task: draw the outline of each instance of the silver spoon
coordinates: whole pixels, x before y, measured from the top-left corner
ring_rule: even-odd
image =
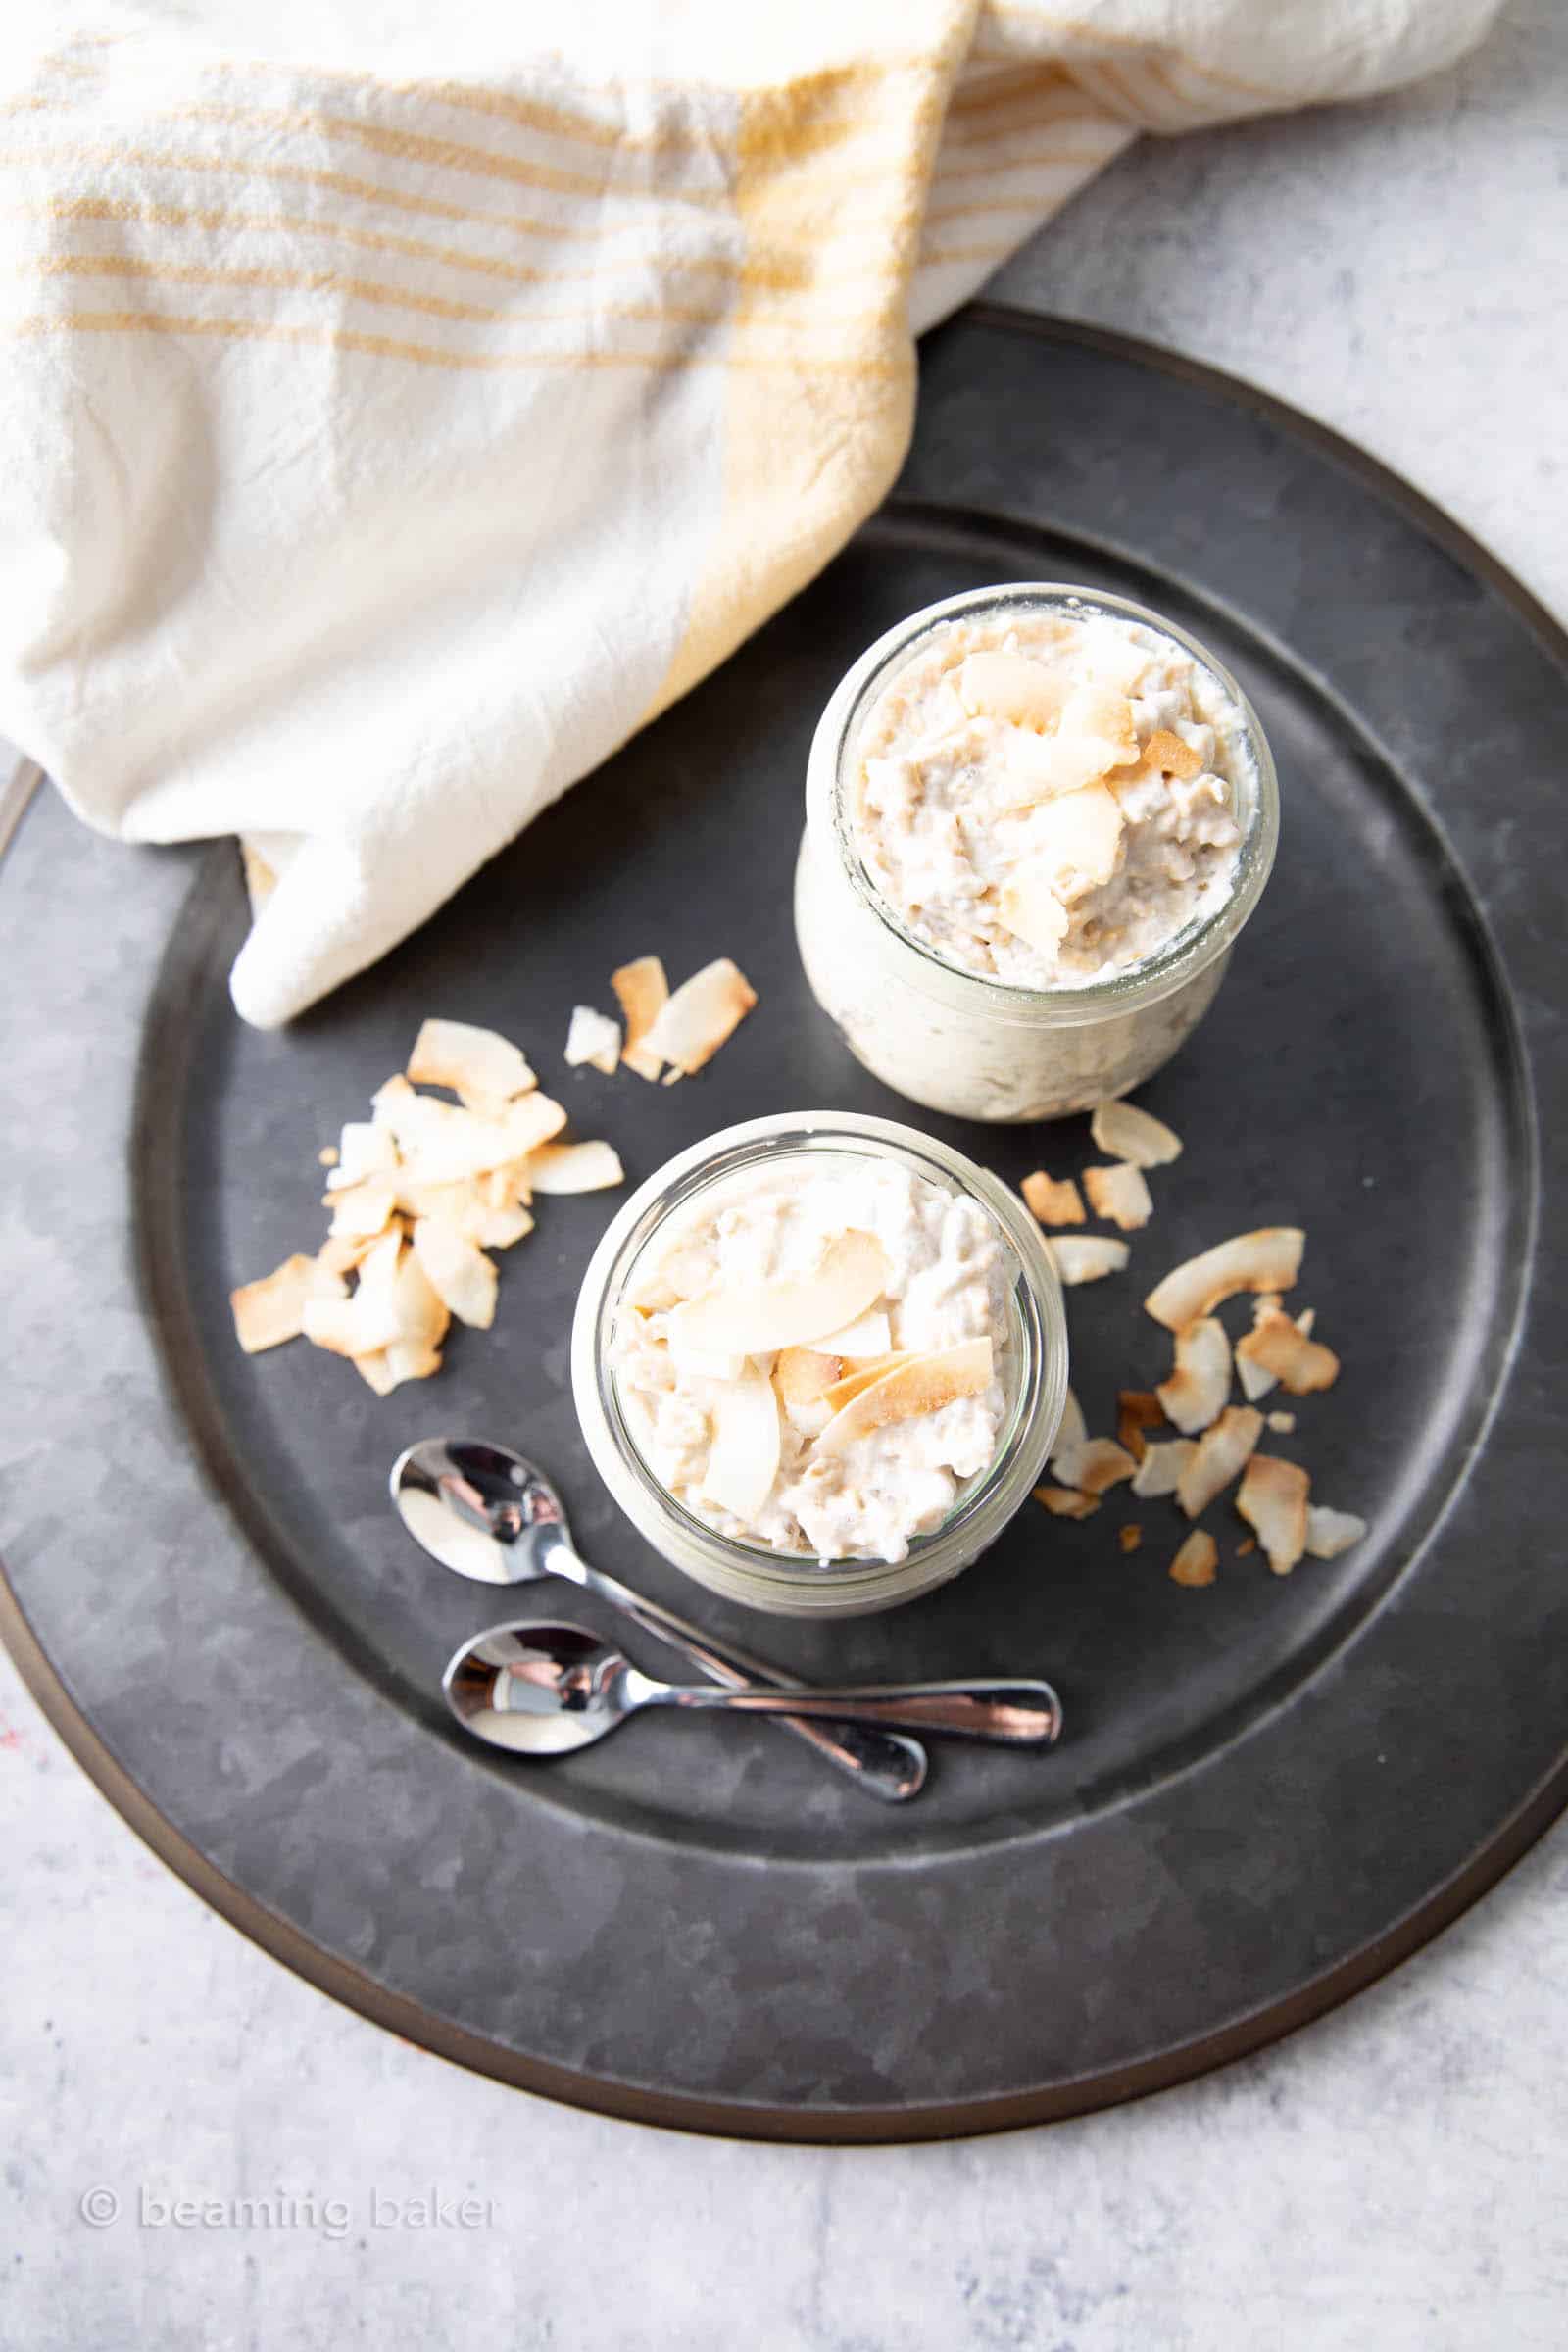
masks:
[[[392,1466],[391,1498],[410,1535],[432,1558],[463,1576],[494,1585],[513,1585],[554,1575],[568,1579],[613,1605],[651,1635],[676,1648],[721,1685],[760,1684],[784,1690],[801,1688],[755,1654],[714,1641],[696,1627],[583,1561],[572,1544],[562,1501],[540,1471],[511,1449],[462,1439],[431,1439],[409,1446]],[[927,1757],[917,1741],[886,1730],[840,1722],[808,1721],[794,1711],[778,1720],[865,1790],[889,1802],[906,1801],[917,1794],[927,1776]]]
[[[644,1675],[590,1630],[571,1624],[524,1623],[494,1628],[460,1648],[442,1678],[447,1704],[463,1727],[492,1745],[535,1756],[564,1754],[593,1744],[645,1707],[778,1716],[788,1709],[825,1715],[835,1712],[1012,1745],[1049,1746],[1060,1733],[1061,1713],[1054,1693],[1045,1682],[998,1679],[851,1686],[803,1693],[752,1687],[673,1687]]]

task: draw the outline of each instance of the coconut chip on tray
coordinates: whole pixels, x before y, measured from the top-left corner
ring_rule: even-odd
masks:
[[[452,1318],[477,1329],[490,1328],[496,1309],[498,1271],[487,1250],[512,1248],[533,1229],[533,1194],[581,1192],[624,1181],[618,1158],[608,1143],[560,1143],[567,1113],[542,1093],[523,1054],[500,1034],[466,1023],[435,1019],[422,1023],[408,1067],[375,1091],[369,1120],[346,1123],[330,1160],[322,1205],[331,1212],[328,1235],[314,1259],[296,1254],[261,1282],[244,1285],[230,1296],[237,1338],[249,1353],[298,1336],[350,1360],[377,1395],[436,1373]],[[449,1089],[459,1101],[418,1091],[418,1083]]]

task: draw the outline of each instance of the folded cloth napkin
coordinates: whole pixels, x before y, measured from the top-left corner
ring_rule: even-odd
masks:
[[[1140,130],[1160,132],[1385,88],[1454,59],[1485,29],[1494,0],[1087,0],[1072,11],[1012,0],[583,0],[550,11],[492,0],[443,10],[413,0],[118,0],[88,20],[59,0],[10,0],[0,33],[0,218],[9,257],[0,303],[0,729],[41,763],[89,824],[140,843],[235,833],[246,841],[257,919],[232,973],[234,1003],[252,1022],[277,1024],[389,949],[574,780],[705,673],[819,568],[887,491],[906,446],[914,396],[913,335],[952,309]]]

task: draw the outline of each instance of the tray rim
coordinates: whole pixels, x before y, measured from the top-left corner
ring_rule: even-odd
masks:
[[[382,1984],[317,1942],[212,1862],[147,1796],[77,1705],[32,1630],[0,1559],[0,1636],[24,1685],[76,1762],[142,1840],[214,1910],[305,1981],[416,2045],[523,2089],[616,2118],[731,2138],[825,2145],[894,2143],[966,2136],[1094,2112],[1188,2081],[1261,2048],[1340,2005],[1420,1949],[1501,1879],[1568,1804],[1568,1751],[1563,1754],[1464,1865],[1387,1930],[1306,1985],[1225,2026],[1145,2060],[1046,2088],[891,2109],[739,2107],[733,2102],[609,2082],[519,2053]],[[1271,393],[1191,357],[1130,334],[997,303],[975,302],[955,315],[957,321],[1081,346],[1189,382],[1281,425],[1376,492],[1506,603],[1555,660],[1568,668],[1568,631],[1527,587],[1446,512],[1369,452]],[[41,780],[41,771],[24,760],[0,797],[0,864]]]

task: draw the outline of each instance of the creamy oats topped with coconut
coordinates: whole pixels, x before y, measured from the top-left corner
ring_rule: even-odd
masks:
[[[912,1538],[940,1527],[962,1488],[992,1464],[1005,1412],[1006,1275],[998,1228],[978,1202],[884,1159],[838,1154],[785,1159],[712,1187],[653,1236],[633,1271],[616,1316],[611,1360],[628,1428],[648,1467],[676,1499],[724,1535],[825,1560],[904,1560]]]
[[[853,839],[871,882],[906,928],[950,964],[1019,987],[1073,988],[1137,966],[1230,896],[1241,836],[1236,795],[1249,756],[1244,716],[1220,681],[1171,639],[1142,622],[1071,608],[946,622],[885,687],[866,717],[852,807]]]

